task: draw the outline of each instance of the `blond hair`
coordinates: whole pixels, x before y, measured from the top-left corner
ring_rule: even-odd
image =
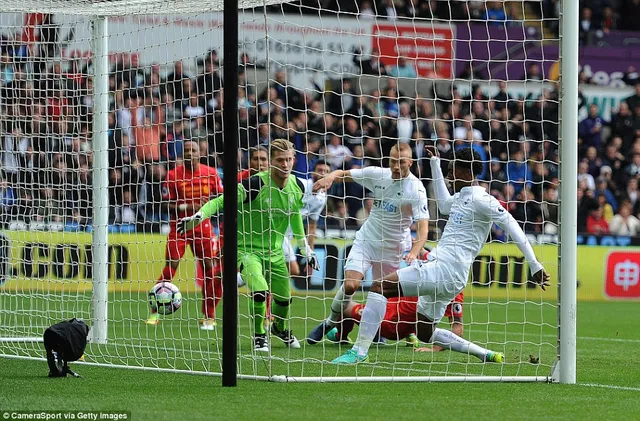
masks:
[[[401,142],[398,142],[392,146],[391,151],[397,151],[399,155],[404,152],[408,152],[411,157],[412,155],[412,150],[409,144]]]
[[[295,153],[295,149],[293,144],[289,141],[285,139],[280,138],[273,140],[270,144],[270,158],[277,152],[284,152],[291,151]]]

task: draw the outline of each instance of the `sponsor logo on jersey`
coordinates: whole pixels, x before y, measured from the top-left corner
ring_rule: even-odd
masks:
[[[397,213],[398,211],[398,207],[386,201],[377,199],[378,200],[374,200],[374,206],[381,209],[391,213]]]

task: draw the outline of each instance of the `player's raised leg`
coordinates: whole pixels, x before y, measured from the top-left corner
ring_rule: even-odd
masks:
[[[238,267],[243,279],[246,284],[251,296],[251,311],[254,323],[254,351],[267,352],[269,351],[264,322],[266,314],[266,301],[268,286],[263,273],[263,260],[256,255],[239,251],[238,256]]]
[[[271,295],[273,299],[273,304],[271,309],[274,319],[271,328],[271,333],[280,339],[288,346],[292,348],[300,348],[299,342],[292,332],[289,326],[291,295],[291,284],[287,264],[283,255],[275,255],[268,263],[268,272],[270,277],[271,287]]]

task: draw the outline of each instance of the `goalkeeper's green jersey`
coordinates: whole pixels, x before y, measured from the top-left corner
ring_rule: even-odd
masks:
[[[290,224],[296,239],[304,238],[304,228],[300,211],[303,207],[304,185],[293,175],[289,176],[283,188],[278,187],[271,178],[269,172],[261,172],[238,184],[238,247],[246,252],[262,254],[266,259],[271,255],[283,255],[282,246],[285,234]],[[204,218],[208,218],[223,208],[223,197],[221,196],[205,204],[200,211]]]

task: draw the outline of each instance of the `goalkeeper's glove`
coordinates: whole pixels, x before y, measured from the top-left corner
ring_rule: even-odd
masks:
[[[298,246],[303,257],[301,263],[306,266],[306,265],[310,266],[314,270],[319,270],[319,263],[316,255],[313,250],[309,245],[306,239],[307,238],[303,238],[298,241]]]
[[[191,230],[196,227],[202,222],[204,218],[200,212],[196,212],[194,215],[187,217],[181,219],[177,224],[177,231],[179,234],[183,234]]]

